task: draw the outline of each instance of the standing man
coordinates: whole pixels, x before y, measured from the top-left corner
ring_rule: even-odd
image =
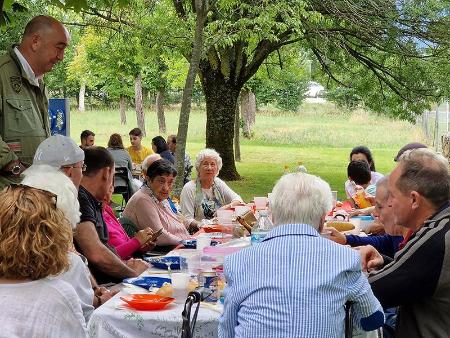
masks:
[[[389,196],[388,204],[393,208],[394,224],[401,224],[413,232],[402,250],[396,253],[393,260],[380,255],[372,246],[360,247],[364,267],[381,270],[370,273],[369,279],[373,292],[384,307],[399,307],[397,319],[395,337],[448,337],[450,330],[450,255],[450,205],[449,201],[450,179],[447,159],[428,149],[415,149],[401,156],[396,167],[390,175],[388,184]]]
[[[53,66],[63,59],[65,49],[69,42],[69,34],[66,28],[57,20],[48,16],[36,16],[27,24],[20,44],[11,48],[8,53],[0,57],[0,189],[12,183],[18,183],[22,179],[21,174],[32,162],[36,149],[41,142],[50,135],[48,115],[48,102],[43,81],[43,75],[52,70]]]

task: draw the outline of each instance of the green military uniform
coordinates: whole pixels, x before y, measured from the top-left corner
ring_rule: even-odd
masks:
[[[32,163],[35,152],[39,144],[45,139],[50,136],[48,113],[48,101],[42,80],[39,80],[39,87],[32,84],[29,80],[14,50],[11,48],[8,53],[0,57],[0,169],[11,161],[19,159],[24,164],[29,165]],[[21,177],[0,171],[0,190],[11,183],[20,183]]]

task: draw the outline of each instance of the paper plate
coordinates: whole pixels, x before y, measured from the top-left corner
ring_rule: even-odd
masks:
[[[163,297],[158,295],[150,294],[133,294],[135,295],[123,296],[119,298],[126,303],[130,307],[137,310],[145,311],[154,310],[158,310],[162,309],[176,299],[169,297]]]

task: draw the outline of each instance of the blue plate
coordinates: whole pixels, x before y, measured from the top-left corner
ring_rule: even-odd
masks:
[[[197,241],[196,239],[192,239],[190,240],[182,240],[181,242],[185,248],[192,249],[196,249],[196,245]],[[214,246],[218,244],[218,241],[212,240],[211,242],[211,246]]]
[[[165,262],[171,262],[171,267],[170,265],[171,270],[180,270],[180,258],[185,264],[186,260],[186,259],[182,257],[176,256],[166,256],[162,257],[144,257],[145,260],[150,263],[155,267],[161,269],[167,270],[169,268],[168,267]]]
[[[160,288],[165,283],[171,283],[171,279],[167,278],[158,277],[146,276],[142,276],[144,277],[128,278],[123,280],[124,283],[126,283],[138,286],[148,290],[152,287],[155,287]]]

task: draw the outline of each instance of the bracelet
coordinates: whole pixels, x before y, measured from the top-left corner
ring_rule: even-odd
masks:
[[[99,295],[95,295],[95,297],[96,297],[98,302],[98,306],[97,307],[101,306],[102,305],[102,301]]]

